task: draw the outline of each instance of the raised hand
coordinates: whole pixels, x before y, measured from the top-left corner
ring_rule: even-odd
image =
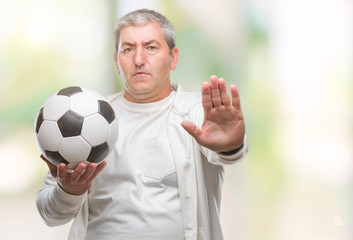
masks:
[[[62,163],[57,166],[52,163],[46,159],[42,154],[41,157],[47,164],[52,175],[56,180],[60,187],[66,192],[70,194],[76,195],[80,195],[84,193],[88,190],[94,179],[98,174],[100,172],[103,170],[107,163],[104,161],[98,165],[94,163],[90,163],[87,167],[84,162],[79,163],[76,167],[74,171],[68,170],[66,164]]]
[[[193,123],[189,121],[183,121],[181,124],[188,133],[193,136],[200,145],[217,152],[228,152],[239,148],[243,143],[245,132],[245,125],[240,103],[239,93],[235,85],[230,85],[231,98],[228,94],[224,79],[213,75],[210,77],[210,81],[202,84],[202,101],[204,112],[204,120],[201,129],[199,128]]]

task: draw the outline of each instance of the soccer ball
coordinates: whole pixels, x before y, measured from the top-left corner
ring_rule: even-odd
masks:
[[[105,159],[115,146],[118,138],[118,122],[113,109],[103,96],[92,90],[79,87],[69,87],[61,90],[48,98],[41,107],[35,119],[35,135],[36,141],[44,157],[54,164],[66,163],[68,169],[74,169],[78,163],[83,161],[87,164],[93,162],[99,164]]]

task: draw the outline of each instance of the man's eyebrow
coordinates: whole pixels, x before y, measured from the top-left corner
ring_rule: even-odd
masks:
[[[122,42],[121,45],[124,46],[122,45],[127,46],[134,46],[135,44],[128,42]]]
[[[143,45],[149,45],[154,43],[159,45],[160,43],[156,40],[152,39],[152,40],[145,42],[143,42]]]
[[[153,39],[148,41],[141,43],[145,46],[152,44],[155,44],[160,45],[160,43],[156,40]],[[136,46],[136,44],[129,42],[123,42],[122,41],[121,46],[126,46],[130,47],[132,46]]]

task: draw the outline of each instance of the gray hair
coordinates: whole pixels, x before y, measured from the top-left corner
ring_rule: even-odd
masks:
[[[130,26],[141,26],[146,25],[150,23],[156,23],[160,25],[162,29],[162,34],[168,45],[171,54],[174,47],[176,46],[175,41],[175,34],[174,27],[166,17],[159,13],[153,10],[145,9],[140,9],[129,13],[124,16],[120,18],[114,29],[115,45],[116,52],[118,51],[118,47],[120,39],[120,33],[123,28]]]

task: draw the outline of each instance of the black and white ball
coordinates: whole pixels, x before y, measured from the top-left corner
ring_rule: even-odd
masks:
[[[56,165],[63,163],[67,164],[68,169],[73,169],[78,163],[83,161],[87,163],[93,162],[98,164],[104,160],[113,149],[118,139],[118,122],[114,111],[109,102],[100,94],[92,90],[79,87],[68,87],[59,91],[47,99],[40,109],[35,120],[35,135],[37,143],[43,155],[51,162]]]

